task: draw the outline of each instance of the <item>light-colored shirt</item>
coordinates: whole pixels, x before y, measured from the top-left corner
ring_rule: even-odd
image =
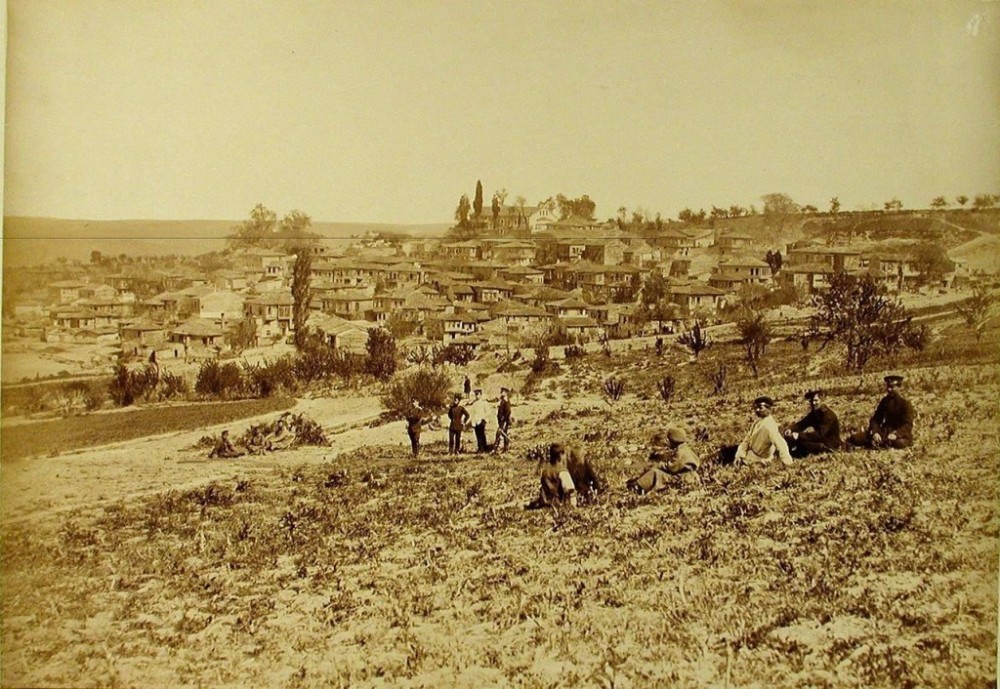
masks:
[[[492,408],[485,399],[480,398],[472,402],[468,409],[470,416],[470,420],[473,425],[478,425],[487,420]]]
[[[782,463],[788,465],[792,462],[787,443],[783,437],[773,416],[769,415],[763,418],[756,419],[744,439],[737,448],[736,460],[740,462],[768,464],[777,452]]]

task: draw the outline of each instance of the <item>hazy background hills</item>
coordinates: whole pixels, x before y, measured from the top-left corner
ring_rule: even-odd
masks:
[[[105,221],[9,216],[4,218],[3,239],[3,261],[5,266],[19,266],[43,263],[60,257],[88,262],[92,250],[107,255],[164,255],[168,254],[193,255],[224,249],[226,235],[231,234],[240,221],[212,220],[123,220]],[[364,223],[314,222],[311,229],[327,239],[347,241],[354,235],[363,235],[369,231],[402,233],[419,236],[443,235],[449,224],[411,225]]]

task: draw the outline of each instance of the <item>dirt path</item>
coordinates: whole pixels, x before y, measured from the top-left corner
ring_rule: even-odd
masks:
[[[105,506],[120,500],[173,489],[187,489],[213,481],[228,481],[304,464],[316,464],[365,446],[408,444],[403,421],[395,422],[371,428],[369,424],[382,412],[378,397],[300,399],[292,411],[305,413],[323,425],[331,439],[330,447],[306,447],[261,457],[248,457],[227,461],[207,459],[205,449],[194,446],[203,435],[220,433],[226,427],[234,436],[242,434],[251,424],[275,418],[278,414],[269,414],[232,423],[150,437],[48,457],[35,457],[3,466],[0,484],[0,521],[8,524],[30,519],[38,523],[79,508]],[[530,422],[565,403],[559,397],[515,408],[515,418]],[[440,429],[424,432],[424,444],[446,440],[446,432]]]

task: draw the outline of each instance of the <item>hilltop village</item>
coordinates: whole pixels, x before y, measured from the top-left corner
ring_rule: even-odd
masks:
[[[474,353],[489,348],[576,344],[674,332],[694,322],[718,323],[737,296],[753,289],[767,295],[770,306],[807,304],[810,294],[824,290],[831,275],[840,271],[869,274],[892,292],[936,291],[962,285],[982,273],[960,251],[996,228],[995,209],[839,212],[795,211],[668,221],[619,218],[600,222],[573,214],[571,208],[550,202],[536,206],[498,205],[475,223],[463,220],[445,237],[425,238],[371,233],[346,247],[314,235],[305,247],[311,254],[307,325],[334,349],[363,353],[369,328],[386,328],[406,347],[459,347]],[[4,287],[4,340],[100,346],[91,363],[104,365],[116,358],[194,361],[238,355],[242,350],[288,345],[294,332],[292,278],[295,253],[263,242],[196,257],[109,257],[93,252],[90,263],[53,262],[7,274]]]

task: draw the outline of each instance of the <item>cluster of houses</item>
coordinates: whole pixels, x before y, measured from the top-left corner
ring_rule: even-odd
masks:
[[[370,327],[393,327],[394,321],[411,325],[418,342],[467,346],[521,346],[549,332],[569,341],[631,337],[649,327],[636,304],[642,285],[652,270],[668,276],[666,296],[677,319],[711,318],[727,299],[748,285],[770,287],[786,284],[808,293],[828,288],[830,275],[840,271],[869,273],[891,289],[903,289],[919,275],[908,256],[802,242],[786,247],[777,275],[763,258],[764,248],[750,234],[671,226],[643,235],[622,230],[615,223],[597,223],[573,217],[559,221],[545,208],[504,208],[488,235],[465,240],[409,239],[393,243],[379,242],[338,252],[322,241],[313,245],[308,326],[333,346],[348,351],[363,351]],[[207,273],[192,268],[132,271],[98,276],[85,268],[81,276],[49,282],[44,295],[14,303],[13,332],[28,337],[77,342],[115,342],[125,355],[182,358],[217,356],[228,349],[227,332],[252,321],[253,346],[286,342],[293,332],[292,255],[277,250],[252,248],[231,252],[224,266]],[[148,295],[150,283],[161,289]]]

